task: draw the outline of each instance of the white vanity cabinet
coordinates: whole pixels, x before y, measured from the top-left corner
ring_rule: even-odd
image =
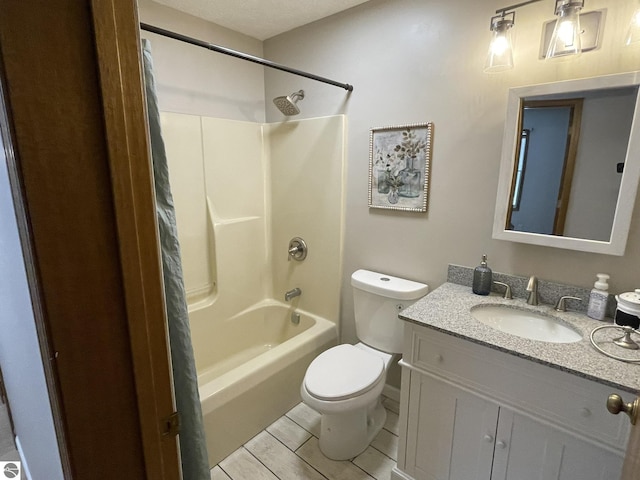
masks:
[[[628,419],[609,414],[606,409],[606,398],[613,389],[577,376],[408,322],[405,326],[405,355],[402,363],[403,367],[398,464],[391,479],[441,480],[617,480],[620,476],[629,427]]]

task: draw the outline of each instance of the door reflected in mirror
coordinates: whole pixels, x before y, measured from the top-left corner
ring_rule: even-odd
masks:
[[[638,122],[633,123],[638,110],[638,87],[640,75],[632,73],[514,88],[510,89],[494,225],[493,238],[533,244],[620,255],[624,252],[640,174]]]
[[[563,235],[567,213],[580,134],[583,98],[562,100],[523,101],[520,116],[520,142],[518,147],[511,192],[511,206],[507,219],[506,229],[542,234]]]
[[[636,86],[630,88],[582,92],[578,98],[574,92],[572,98],[547,100],[522,99],[519,119],[521,136],[517,147],[506,230],[606,241],[610,239],[622,174],[617,170],[617,165],[624,162],[635,104]]]

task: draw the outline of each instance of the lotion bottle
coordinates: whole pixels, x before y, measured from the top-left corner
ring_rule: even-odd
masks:
[[[607,282],[610,277],[608,274],[597,273],[598,281],[595,282],[594,287],[591,291],[588,304],[587,315],[593,319],[604,320],[605,317],[608,299],[608,290],[609,286]]]
[[[491,269],[487,265],[487,256],[485,253],[482,257],[481,264],[474,269],[472,288],[473,293],[480,295],[489,295],[491,290],[492,280],[492,273]]]

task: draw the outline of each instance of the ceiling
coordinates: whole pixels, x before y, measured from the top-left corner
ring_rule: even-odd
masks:
[[[153,0],[161,4],[209,21],[260,40],[265,40],[279,34],[366,2],[367,0]]]

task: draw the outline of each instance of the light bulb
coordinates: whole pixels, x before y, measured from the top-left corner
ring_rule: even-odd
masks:
[[[576,28],[575,24],[571,21],[566,20],[561,22],[558,28],[558,34],[559,42],[566,48],[570,48],[574,46],[576,35]]]
[[[501,18],[493,23],[491,29],[493,33],[486,60],[484,70],[486,72],[496,72],[508,69],[513,68],[513,60],[511,34],[511,29],[513,25],[513,20]]]
[[[492,41],[490,48],[493,55],[502,56],[508,48],[510,48],[509,42],[504,35],[496,35]]]
[[[547,59],[570,55],[579,55],[581,52],[581,37],[580,16],[581,4],[576,4],[568,3],[559,7],[558,13],[559,17],[556,22],[546,56]]]
[[[634,13],[631,20],[627,35],[625,44],[628,45],[635,43],[640,42],[640,7]]]

